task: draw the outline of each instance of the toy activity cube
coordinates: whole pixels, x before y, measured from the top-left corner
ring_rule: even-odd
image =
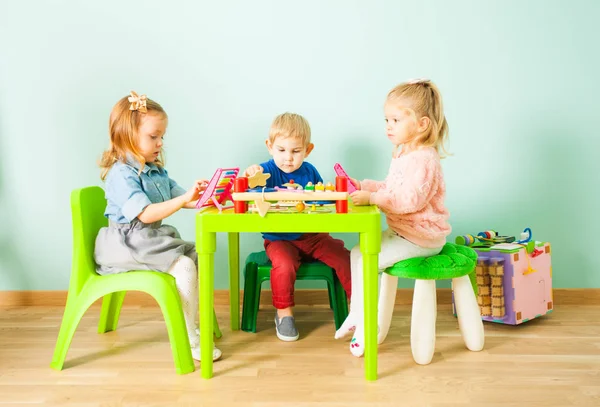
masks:
[[[551,248],[549,242],[535,242],[531,241],[526,245],[507,243],[498,244],[488,247],[473,247],[478,255],[476,270],[476,277],[478,292],[478,302],[483,320],[503,324],[517,325],[547,314],[553,311],[552,283]],[[453,302],[453,310],[456,314],[455,307]]]

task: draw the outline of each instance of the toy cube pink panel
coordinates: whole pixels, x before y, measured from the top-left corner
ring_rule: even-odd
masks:
[[[543,248],[537,248],[544,251],[541,255],[532,258],[524,249],[517,253],[512,255],[513,261],[513,275],[515,320],[517,325],[518,324],[543,315],[552,311],[553,307],[552,290],[552,274],[550,250],[550,246],[547,242]]]
[[[475,248],[479,258],[486,264],[502,259],[504,266],[504,274],[502,278],[505,312],[504,316],[482,316],[482,320],[499,323],[517,325],[553,311],[551,252],[549,243],[540,243],[536,248],[540,254],[528,254],[525,248],[518,250],[494,250],[482,248]]]

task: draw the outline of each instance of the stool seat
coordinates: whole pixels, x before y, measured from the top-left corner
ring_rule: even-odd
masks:
[[[261,290],[261,286],[263,282],[270,280],[270,274],[272,265],[265,251],[250,253],[246,259],[244,271],[244,291],[241,330],[248,332],[256,332],[256,323],[259,307]],[[322,280],[326,281],[328,289],[330,308],[333,310],[336,329],[339,328],[348,315],[348,307],[346,294],[342,286],[333,269],[321,262],[316,261],[308,263],[302,263],[296,274],[296,280]]]
[[[446,243],[441,252],[437,255],[429,257],[420,257],[408,259],[399,262],[385,270],[386,273],[397,277],[411,279],[436,280],[457,278],[473,273],[476,265],[477,257],[477,253],[471,248],[450,243]]]

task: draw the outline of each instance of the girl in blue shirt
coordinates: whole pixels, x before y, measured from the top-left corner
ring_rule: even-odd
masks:
[[[109,123],[110,146],[103,154],[100,163],[102,170],[101,178],[105,181],[105,194],[107,201],[105,215],[109,220],[109,226],[101,229],[96,239],[95,258],[99,275],[126,272],[132,270],[149,270],[168,273],[174,276],[181,300],[193,358],[200,361],[198,318],[198,290],[197,257],[194,243],[182,240],[177,230],[171,226],[162,224],[162,220],[182,208],[194,208],[200,193],[206,187],[206,180],[199,180],[187,191],[170,178],[163,165],[163,140],[168,123],[168,116],[159,104],[143,95],[139,96],[133,90],[130,95],[119,100],[111,112]],[[213,361],[220,358],[221,350],[213,348]]]

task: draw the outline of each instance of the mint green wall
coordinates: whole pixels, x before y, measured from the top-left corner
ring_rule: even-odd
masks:
[[[453,156],[443,162],[454,234],[475,233],[491,227],[505,234],[517,234],[528,225],[536,238],[553,243],[554,287],[600,287],[600,260],[593,245],[599,225],[599,167],[597,155],[600,122],[598,28],[600,1],[585,1],[313,1],[294,2],[274,1],[131,2],[117,1],[87,2],[66,1],[3,1],[0,5],[0,257],[0,290],[67,289],[71,251],[69,192],[76,187],[100,183],[96,161],[107,144],[107,121],[112,104],[133,89],[159,101],[170,115],[167,143],[167,167],[173,178],[186,187],[197,177],[209,177],[217,166],[245,166],[268,158],[263,143],[273,116],[284,111],[300,112],[310,120],[316,147],[310,158],[326,178],[333,179],[332,165],[339,160],[355,177],[384,178],[391,151],[383,131],[382,103],[388,90],[407,78],[426,77],[436,80],[445,98]],[[194,211],[179,212],[169,220],[188,240],[194,237]],[[216,264],[216,288],[226,288],[226,239],[220,236]],[[259,236],[242,235],[242,255],[262,248]],[[345,237],[348,248],[357,243],[356,236]]]

